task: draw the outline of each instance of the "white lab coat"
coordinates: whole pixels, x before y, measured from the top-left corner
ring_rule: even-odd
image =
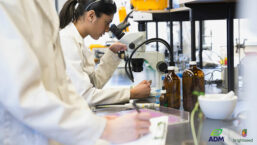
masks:
[[[85,100],[74,92],[76,91],[66,77],[64,62],[59,40],[59,23],[57,14],[54,8],[53,0],[0,0],[0,93],[0,145],[49,145],[50,140],[69,145],[93,145],[97,139],[101,136],[105,126],[106,120],[95,115],[91,112]]]
[[[130,88],[108,88],[102,89],[103,87],[110,78],[117,67],[119,65],[120,61],[119,57],[114,53],[108,49],[101,59],[99,64],[95,70],[94,54],[84,45],[84,41],[73,23],[71,23],[60,31],[60,35],[61,43],[67,68],[66,67],[67,74],[68,74],[78,93],[85,98],[90,105],[99,104],[104,104],[121,102],[128,101],[130,97]]]

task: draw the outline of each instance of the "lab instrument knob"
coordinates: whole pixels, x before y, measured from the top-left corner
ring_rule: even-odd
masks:
[[[159,61],[161,62],[158,62],[156,67],[158,71],[165,73],[167,70],[168,65],[164,62],[163,61]]]

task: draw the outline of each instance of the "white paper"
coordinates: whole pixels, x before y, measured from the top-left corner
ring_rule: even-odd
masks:
[[[168,126],[168,116],[160,116],[162,117],[157,117],[150,119],[151,124],[150,129],[150,133],[146,135],[141,137],[137,140],[130,142],[122,144],[111,144],[114,145],[165,145],[166,141],[167,132]],[[103,140],[98,140],[96,144],[97,145],[112,145],[108,142]]]
[[[158,117],[150,119],[151,124],[150,129],[150,133],[138,139],[138,140],[123,144],[118,144],[121,145],[165,145],[166,141],[166,138],[168,126],[168,116],[161,116],[163,117]]]

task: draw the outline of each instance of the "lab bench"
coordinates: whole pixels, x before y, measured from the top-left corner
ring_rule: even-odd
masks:
[[[218,145],[231,144],[228,142],[233,142],[233,139],[239,139],[240,137],[241,131],[245,128],[245,124],[241,122],[239,118],[231,120],[217,120],[205,118],[200,119],[199,117],[198,119],[198,113],[196,113],[194,119],[195,130],[200,143],[199,145],[206,145],[213,144]],[[179,116],[184,119],[188,119],[187,120],[172,124],[169,125],[168,128],[166,139],[166,144],[164,145],[193,145],[193,140],[190,123],[189,118],[189,113],[180,113],[182,114],[173,113],[175,109],[171,109],[171,115]],[[109,108],[107,109],[100,109],[96,110],[96,114],[100,115],[99,116],[119,114],[121,112],[127,111],[127,109],[123,108]],[[216,142],[209,142],[209,140],[211,136],[212,131],[216,129],[223,129],[223,132],[222,137],[224,137],[224,141]],[[154,110],[163,110],[161,109],[155,108]],[[178,110],[174,112],[179,112],[179,110]],[[166,110],[164,113],[168,113]],[[234,134],[238,134],[235,137]]]
[[[231,120],[217,120],[205,118],[201,119],[199,119],[197,113],[195,116],[195,123],[196,133],[200,135],[200,139],[203,144],[203,145],[212,144],[218,145],[222,145],[225,143],[223,142],[208,142],[211,135],[211,133],[214,129],[218,129],[225,128],[226,131],[231,131],[232,133],[230,134],[236,133],[240,135],[240,131],[244,128],[245,128],[245,124],[242,123],[242,119],[238,118],[235,118]],[[168,131],[166,141],[166,145],[193,145],[192,140],[193,142],[193,139],[191,129],[190,122],[189,120],[186,122],[170,125],[168,127]],[[125,72],[124,68],[118,68],[114,73],[113,77],[110,80],[107,84],[107,87],[114,86],[118,87],[119,86],[128,87],[133,84],[128,78],[125,73]],[[154,82],[154,71],[148,68],[144,68],[143,72],[137,73],[135,74],[135,78],[139,78],[138,82],[134,83],[135,84],[136,84],[142,80],[151,78]],[[119,108],[114,108],[114,110],[110,109],[102,109],[95,111],[99,114],[103,114],[103,113],[107,114],[111,114],[115,112],[121,111],[125,108],[117,109]],[[222,92],[221,88],[216,88],[210,85],[206,85],[206,92],[209,93],[220,93]],[[227,139],[235,138],[235,139],[239,136],[235,137],[227,135],[229,136],[224,136],[225,141],[232,141]],[[211,72],[213,70],[204,70],[205,73]],[[219,79],[219,74],[217,74],[218,76],[214,77]],[[241,106],[237,106],[238,109]],[[182,107],[182,103],[181,101],[181,105]],[[183,111],[183,109],[179,110]],[[189,112],[188,115],[190,115]],[[142,104],[142,99],[141,102]],[[147,99],[146,102],[148,101]]]

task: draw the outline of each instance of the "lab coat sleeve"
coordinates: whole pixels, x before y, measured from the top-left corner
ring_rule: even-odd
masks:
[[[90,74],[89,75],[91,82],[95,85],[93,86],[99,89],[103,88],[103,87],[111,77],[113,73],[119,64],[120,62],[120,60],[118,56],[110,50],[108,49],[105,54],[104,54],[100,60],[100,64],[96,67],[98,68]]]
[[[99,89],[92,87],[85,91],[82,95],[86,100],[89,104],[93,106],[97,104],[110,104],[115,103],[128,102],[130,97],[130,89],[128,88],[109,88]]]
[[[81,62],[78,60],[68,60],[66,61],[67,73],[75,87],[78,93],[87,101],[89,105],[102,104],[116,103],[125,102],[129,101],[130,95],[130,89],[128,88],[123,88],[119,87],[115,88],[110,88],[98,89],[93,86],[90,81],[89,77],[87,73],[83,72],[79,62]]]
[[[71,91],[70,96],[82,103],[74,104],[62,100],[46,88],[41,80],[41,70],[39,65],[39,61],[30,47],[30,45],[22,38],[20,33],[5,15],[0,11],[1,22],[0,33],[0,76],[0,102],[5,109],[11,113],[14,117],[20,121],[26,126],[33,129],[47,137],[69,145],[93,145],[96,140],[100,137],[105,127],[106,121],[105,119],[98,117],[92,113],[83,99],[83,98],[77,95]]]
[[[63,45],[64,55],[65,60],[66,64],[66,69],[67,73],[75,87],[78,93],[87,101],[89,105],[102,104],[115,103],[126,102],[129,100],[130,96],[130,89],[128,88],[113,88],[99,89],[95,88],[93,84],[91,82],[88,74],[83,70],[82,61],[79,55],[75,55],[78,53],[76,48],[75,41],[70,37],[65,36],[61,35],[61,41]],[[109,57],[113,57],[111,53],[111,56],[107,56]],[[116,66],[114,66],[113,69],[114,70]]]

